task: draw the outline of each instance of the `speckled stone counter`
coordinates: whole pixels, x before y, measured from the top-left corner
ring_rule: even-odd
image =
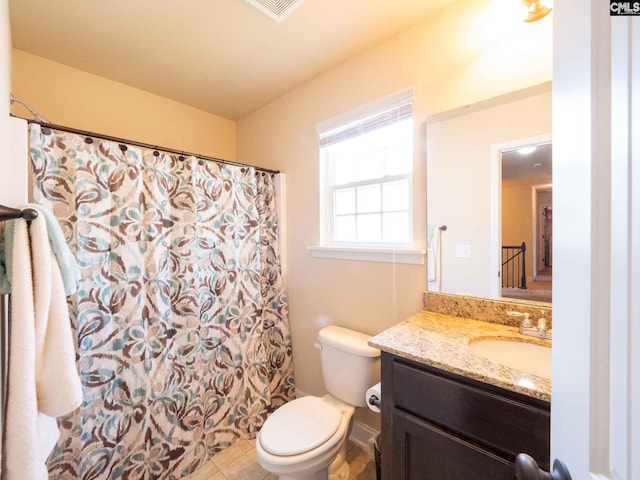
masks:
[[[547,303],[508,299],[496,299],[432,292],[424,292],[423,302],[425,310],[458,317],[470,318],[507,325],[518,326],[522,320],[517,317],[509,316],[507,312],[514,311],[522,313],[529,313],[533,322],[536,322],[538,318],[546,318],[548,328],[552,328],[552,311],[551,304]]]
[[[483,337],[498,337],[551,346],[550,341],[536,339],[519,334],[516,327],[468,319],[427,311],[422,312],[386,330],[369,340],[369,344],[384,351],[446,371],[545,401],[551,402],[551,383],[549,379],[522,372],[493,362],[473,352],[469,347],[469,341]]]

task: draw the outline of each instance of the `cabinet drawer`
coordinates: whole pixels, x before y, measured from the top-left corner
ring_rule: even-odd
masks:
[[[514,468],[513,464],[468,442],[460,439],[430,424],[396,409],[393,414],[394,433],[393,438],[394,451],[392,480],[514,480]]]
[[[542,468],[549,469],[550,415],[548,411],[468,385],[395,361],[392,368],[392,386],[395,406],[405,411],[465,437],[513,459],[519,453],[525,452],[537,459]]]

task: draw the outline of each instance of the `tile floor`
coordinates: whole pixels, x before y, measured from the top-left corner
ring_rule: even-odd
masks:
[[[278,477],[265,471],[259,464],[256,457],[255,440],[240,440],[229,448],[215,455],[208,463],[191,475],[182,480],[277,480]],[[349,441],[347,447],[347,460],[350,466],[350,480],[376,480],[375,469],[375,464],[372,453]]]

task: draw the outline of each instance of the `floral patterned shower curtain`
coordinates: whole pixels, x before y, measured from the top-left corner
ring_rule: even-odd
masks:
[[[279,263],[274,187],[271,175],[249,168],[215,163],[32,125],[30,132],[30,150],[35,182],[35,201],[52,206],[83,273],[78,292],[69,301],[77,348],[77,362],[84,388],[84,403],[76,412],[59,420],[61,436],[48,461],[51,479],[178,479],[192,472],[214,454],[240,438],[253,437],[270,412],[293,397],[293,376],[286,302]]]

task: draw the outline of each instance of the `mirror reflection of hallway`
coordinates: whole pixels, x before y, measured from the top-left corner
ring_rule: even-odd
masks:
[[[541,186],[535,186],[533,191],[534,199],[534,204],[537,215],[534,225],[534,234],[536,246],[534,252],[535,258],[534,262],[533,281],[536,285],[531,286],[532,289],[551,289],[552,273],[552,243],[553,239],[552,230],[553,209],[552,204],[552,189],[551,185],[543,185]]]
[[[552,157],[552,145],[548,143],[501,151],[501,232],[502,268],[500,274],[502,296],[517,299],[551,302],[552,272]]]

